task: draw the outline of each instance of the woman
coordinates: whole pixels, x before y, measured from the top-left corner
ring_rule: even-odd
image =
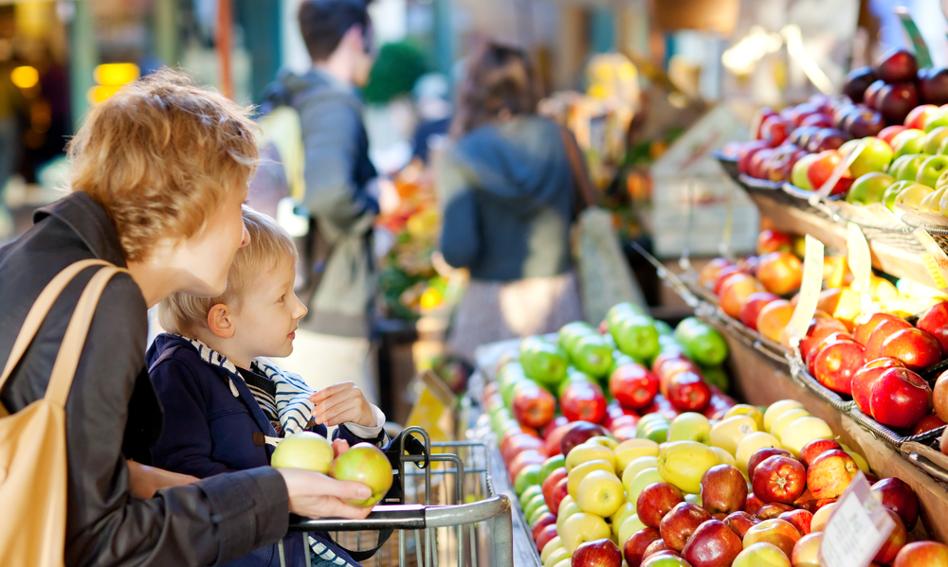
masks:
[[[341,498],[370,493],[367,487],[300,470],[259,468],[199,480],[152,469],[126,460],[145,456],[161,425],[161,413],[144,366],[148,308],[175,291],[212,296],[222,293],[232,258],[248,238],[241,219],[241,207],[256,158],[253,127],[244,110],[217,94],[193,86],[179,74],[163,71],[127,87],[93,109],[70,145],[72,194],[36,213],[33,229],[0,250],[0,365],[4,364],[29,307],[56,273],[79,259],[100,258],[127,269],[130,274],[115,277],[102,295],[65,408],[68,463],[65,564],[69,565],[201,565],[223,563],[278,540],[286,533],[289,511],[309,517],[364,517],[369,511],[346,505]],[[0,394],[0,402],[7,411],[17,412],[42,395],[72,307],[93,270],[87,270],[71,284],[50,312],[36,340]]]
[[[576,192],[565,143],[576,143],[559,125],[536,114],[537,98],[532,66],[523,50],[490,42],[471,58],[465,69],[466,79],[460,89],[452,132],[454,143],[439,166],[438,186],[443,210],[440,250],[448,264],[470,270],[471,283],[458,309],[450,341],[451,350],[470,359],[480,344],[516,337],[554,331],[564,324],[582,317],[570,253],[569,238]]]

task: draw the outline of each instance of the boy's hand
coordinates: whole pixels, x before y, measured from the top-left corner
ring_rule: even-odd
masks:
[[[347,422],[351,422],[368,427],[375,427],[379,425],[376,421],[376,417],[371,404],[367,401],[359,388],[352,382],[343,382],[323,389],[310,396],[310,400],[315,404],[313,416],[317,424],[332,426]]]
[[[336,439],[332,441],[332,445],[334,452],[334,458],[338,457],[349,449],[350,447],[347,441],[343,439]]]

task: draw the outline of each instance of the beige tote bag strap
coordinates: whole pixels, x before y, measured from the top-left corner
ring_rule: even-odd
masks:
[[[94,275],[84,290],[71,317],[50,376],[49,384],[44,399],[60,407],[64,407],[97,305],[106,286],[111,278],[125,270],[112,266],[101,269]]]
[[[46,286],[35,301],[27,315],[15,341],[0,379],[0,391],[14,370],[29,346],[32,342],[53,305],[67,285],[83,270],[89,267],[97,265],[109,265],[107,261],[96,259],[79,260],[60,271]]]

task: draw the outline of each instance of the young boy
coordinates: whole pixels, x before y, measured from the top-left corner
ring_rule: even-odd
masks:
[[[165,412],[164,430],[152,450],[154,465],[203,478],[224,472],[268,465],[276,438],[309,429],[326,436],[328,426],[338,426],[334,433],[336,450],[344,450],[345,445],[365,441],[382,445],[384,416],[352,383],[339,383],[314,393],[301,377],[284,371],[263,357],[285,357],[292,352],[296,327],[307,310],[294,293],[296,250],[288,235],[269,218],[245,208],[243,217],[251,242],[238,252],[228,274],[227,288],[219,298],[202,298],[178,293],[160,303],[159,316],[162,327],[170,332],[158,336],[148,352],[149,374]],[[324,534],[316,534],[310,539],[315,565],[347,565],[356,563]],[[230,564],[250,567],[279,565],[279,551],[275,545],[260,549]],[[303,566],[303,539],[299,534],[289,534],[283,539],[287,566]]]

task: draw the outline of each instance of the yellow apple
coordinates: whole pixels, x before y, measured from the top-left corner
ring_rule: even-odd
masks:
[[[779,440],[771,434],[762,431],[758,431],[749,434],[739,441],[735,457],[737,465],[742,471],[746,472],[748,463],[751,456],[760,449],[765,448],[781,448]]]
[[[763,414],[758,407],[748,404],[737,404],[726,411],[723,417],[726,418],[736,415],[748,415],[754,419],[758,430],[763,430],[764,428]]]
[[[674,441],[689,440],[703,443],[707,442],[711,429],[710,421],[704,415],[694,412],[686,412],[677,416],[671,421],[668,432],[668,441]]]
[[[630,481],[626,492],[626,496],[629,502],[637,502],[638,497],[643,490],[648,486],[654,483],[664,482],[657,468],[647,468],[637,473]]]
[[[624,520],[633,515],[636,515],[636,504],[631,502],[625,501],[614,514],[610,517],[609,522],[613,531],[613,535],[617,536],[618,534],[619,528]]]
[[[570,558],[565,558],[554,564],[552,567],[571,567],[572,565],[572,559]]]
[[[553,554],[556,550],[561,549],[565,551],[565,547],[563,545],[562,538],[558,535],[553,538],[544,546],[542,551],[540,555],[541,559],[541,562],[545,563],[548,557]]]
[[[595,443],[603,446],[613,450],[617,447],[618,443],[615,439],[602,435],[589,438],[584,443]]]
[[[736,466],[735,457],[725,450],[719,447],[712,446],[711,448],[719,458],[719,464],[726,464]]]
[[[672,484],[685,492],[698,493],[700,489],[700,481],[705,472],[713,466],[719,464],[719,459],[717,455],[710,447],[694,441],[677,441],[665,444],[660,450],[658,461],[658,471],[662,479]]]
[[[555,567],[556,565],[560,564],[571,557],[571,552],[566,547],[561,545],[561,546],[552,551],[548,558],[543,563],[543,567]]]
[[[736,451],[738,443],[744,436],[757,431],[756,423],[753,417],[746,415],[736,415],[724,419],[713,426],[710,433],[710,444],[723,449],[734,455]]]
[[[594,514],[603,518],[611,516],[625,503],[624,490],[621,482],[612,471],[605,471],[598,470],[588,473],[580,483],[575,500],[583,512]]]
[[[812,416],[803,416],[793,421],[784,428],[782,434],[778,436],[782,445],[795,456],[799,456],[804,446],[811,441],[819,439],[834,439],[834,434],[828,424],[822,419]]]
[[[625,519],[618,529],[617,540],[620,545],[621,546],[636,532],[646,527],[641,521],[636,514],[632,514]]]
[[[283,439],[274,451],[271,460],[271,466],[278,468],[299,468],[327,474],[332,464],[334,451],[331,443],[324,437],[315,433],[306,431],[294,434]]]
[[[772,430],[772,426],[773,420],[785,411],[792,409],[804,407],[801,403],[795,400],[785,399],[773,403],[765,410],[763,418],[764,429],[769,432]]]
[[[621,478],[627,494],[631,494],[630,487],[632,480],[640,471],[651,468],[657,469],[658,461],[657,456],[646,456],[642,457],[638,457],[628,464],[624,470]]]
[[[806,409],[800,408],[795,408],[784,412],[774,420],[770,433],[772,434],[780,440],[782,437],[781,435],[785,428],[792,422],[801,417],[809,416],[810,414]]]
[[[626,466],[636,458],[644,456],[658,456],[658,444],[649,439],[629,439],[618,444],[614,451],[616,463],[616,472],[620,474],[625,470]]]
[[[582,463],[595,460],[604,460],[612,464],[613,470],[615,467],[615,457],[612,449],[599,444],[587,441],[572,448],[566,457],[565,464],[567,471]]]
[[[560,504],[557,516],[557,526],[558,532],[562,532],[562,526],[566,519],[572,515],[581,512],[575,501],[571,496],[567,495],[562,500]]]
[[[576,548],[584,542],[598,539],[609,538],[611,534],[610,529],[608,525],[603,518],[589,513],[580,512],[570,516],[564,523],[563,529],[559,534],[562,539],[566,551],[571,555]]]
[[[570,470],[567,475],[567,493],[575,499],[577,499],[578,486],[585,476],[591,472],[598,470],[612,473],[614,469],[612,463],[602,460],[595,460],[582,463]]]
[[[864,456],[863,456],[851,448],[841,442],[840,444],[843,450],[853,458],[860,470],[864,473],[869,473],[869,466]]]
[[[758,542],[750,545],[742,550],[734,560],[730,567],[791,567],[791,563],[788,557],[780,548],[773,544],[768,542]]]

